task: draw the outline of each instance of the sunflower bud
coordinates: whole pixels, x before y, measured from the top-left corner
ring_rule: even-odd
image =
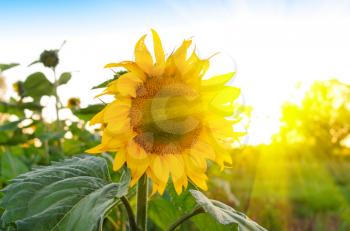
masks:
[[[4,77],[0,75],[0,98],[1,98],[5,95],[6,91],[6,82]]]
[[[58,50],[46,50],[42,52],[40,56],[40,61],[45,67],[54,68],[58,65],[59,61],[58,52]]]
[[[80,105],[80,99],[78,98],[73,97],[69,99],[68,98],[67,107],[71,109],[75,109],[79,107]]]
[[[24,94],[23,82],[22,81],[18,81],[16,82],[12,85],[14,90],[18,95],[22,97]]]

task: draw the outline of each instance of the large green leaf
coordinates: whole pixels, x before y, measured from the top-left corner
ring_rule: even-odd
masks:
[[[24,94],[24,96],[30,96],[34,98],[35,100],[39,99],[44,95],[53,95],[54,91],[53,85],[46,77],[42,72],[36,72],[27,77],[23,84]]]
[[[16,63],[12,63],[10,64],[0,64],[0,71],[4,71],[17,66],[20,64]]]
[[[68,83],[72,76],[71,73],[67,72],[65,72],[61,74],[58,80],[58,85],[62,85]]]
[[[24,173],[28,171],[28,167],[16,156],[10,153],[10,152],[6,152],[2,154],[1,154],[0,158],[1,162],[1,178],[5,180],[6,181],[10,180],[14,178],[20,174]]]
[[[232,224],[238,224],[239,230],[246,231],[268,231],[262,227],[252,220],[250,219],[244,214],[235,210],[229,206],[219,201],[208,199],[204,194],[199,191],[195,190],[189,190],[195,199],[198,205],[199,205],[204,209],[206,213],[210,214],[215,220],[221,224],[225,225]]]
[[[196,202],[194,198],[188,190],[185,191],[179,195],[178,195],[172,187],[167,187],[166,192],[161,196],[155,196],[150,200],[149,207],[149,216],[153,224],[157,226],[161,230],[165,230],[176,220],[184,214],[191,213],[196,205]],[[224,225],[220,224],[213,218],[208,214],[203,214],[195,216],[183,223],[175,230],[184,231],[190,230],[213,231],[211,230],[220,231],[230,231],[237,230],[236,224]],[[168,211],[165,213],[162,211]]]
[[[167,227],[174,222],[174,220],[181,216],[181,212],[172,204],[172,201],[159,196],[155,196],[157,197],[153,197],[149,204],[149,216],[154,224],[158,226],[162,230],[166,230]]]
[[[127,194],[130,177],[129,175],[124,176],[119,183],[112,183],[110,177],[105,159],[99,157],[89,156],[81,156],[55,163],[51,166],[39,168],[31,172],[21,175],[13,180],[13,183],[4,189],[4,196],[2,202],[5,211],[2,216],[3,222],[7,225],[14,223],[19,231],[47,231],[76,230],[93,231],[97,230],[109,208],[118,202],[120,197]]]

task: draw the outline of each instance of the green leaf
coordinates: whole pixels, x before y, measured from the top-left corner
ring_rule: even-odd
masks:
[[[73,114],[77,116],[80,119],[85,121],[89,121],[93,116],[102,110],[105,106],[104,104],[96,104],[94,105],[89,105],[89,106],[85,108],[81,108],[73,111]]]
[[[46,167],[39,168],[15,178],[12,183],[4,189],[4,196],[1,204],[5,209],[2,218],[3,222],[7,225],[14,223],[19,231],[49,231],[74,230],[95,231],[100,225],[103,220],[106,213],[112,206],[119,202],[119,198],[126,195],[128,191],[130,176],[129,174],[125,175],[119,183],[112,183],[110,177],[106,160],[100,157],[88,156],[82,156],[65,160]]]
[[[58,80],[58,85],[62,85],[68,83],[72,76],[71,73],[67,72],[65,72],[61,74]]]
[[[18,116],[20,117],[24,116],[24,109],[28,109],[34,111],[38,111],[42,110],[43,107],[40,105],[34,102],[22,103],[14,103],[0,102],[0,112],[3,113],[13,114]]]
[[[118,71],[120,72],[116,72],[113,78],[109,80],[105,81],[100,84],[93,87],[92,89],[96,89],[103,88],[107,87],[109,83],[117,79],[122,75],[128,72],[124,71]]]
[[[187,190],[179,195],[176,193],[171,183],[169,183],[165,192],[162,196],[158,195],[157,196],[153,196],[149,203],[149,209],[148,211],[149,217],[156,226],[160,228],[160,230],[165,230],[176,220],[183,214],[190,212],[196,204],[194,199],[191,194]],[[190,221],[181,225],[181,230],[193,230],[195,225]],[[165,213],[162,211],[168,211]],[[192,187],[191,185],[188,187]]]
[[[59,131],[55,132],[41,132],[40,134],[36,134],[38,138],[42,141],[58,140],[64,137],[65,133],[65,131]]]
[[[65,154],[66,155],[73,155],[82,152],[83,144],[79,141],[71,139],[65,139],[63,142],[62,147],[63,145],[63,151]]]
[[[195,190],[190,190],[190,192],[195,199],[198,205],[199,205],[218,222],[223,225],[234,224],[238,224],[239,230],[248,231],[268,231],[262,227],[242,213],[235,210],[229,206],[219,201],[208,199],[204,194],[199,191]]]
[[[191,218],[192,221],[198,229],[198,230],[203,231],[213,231],[211,230],[220,231],[235,231],[239,230],[237,224],[233,224],[223,225],[217,222],[211,215],[207,213],[202,213],[204,214],[200,214]]]
[[[34,102],[29,102],[27,103],[22,103],[17,105],[17,107],[21,108],[22,109],[28,109],[34,111],[41,111],[43,108],[44,107],[39,104]]]
[[[40,72],[36,72],[27,77],[23,84],[24,94],[24,96],[29,96],[33,97],[34,101],[39,99],[44,95],[49,95],[47,96],[53,95],[54,90],[53,89],[53,84],[48,80],[44,74]]]
[[[41,60],[36,60],[34,61],[28,65],[28,67],[41,62],[39,61]]]
[[[3,131],[10,131],[8,130],[12,131],[18,129],[18,124],[23,120],[16,120],[18,121],[9,122],[0,126],[0,132]]]
[[[155,197],[153,197],[149,204],[149,216],[154,223],[162,230],[166,230],[166,228],[176,220],[181,214],[181,212],[177,210],[177,208],[173,205],[171,201],[159,196]],[[162,212],[166,210],[166,213]]]
[[[2,72],[6,70],[10,69],[19,65],[18,63],[12,63],[10,64],[0,64],[0,71],[2,71]]]
[[[6,152],[0,155],[1,162],[1,177],[7,181],[10,180],[14,178],[20,174],[27,172],[28,170],[27,166],[16,156],[10,153],[11,152]]]
[[[0,131],[0,145],[11,146],[20,144],[25,143],[29,140],[34,138],[32,134],[24,134],[21,129],[16,129],[18,130],[8,131]]]
[[[20,117],[24,116],[24,111],[19,108],[18,108],[16,104],[13,104],[4,102],[0,102],[0,112],[2,113],[6,113],[16,115]]]

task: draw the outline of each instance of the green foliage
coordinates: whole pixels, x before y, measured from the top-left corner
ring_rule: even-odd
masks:
[[[53,85],[46,77],[42,72],[37,72],[32,74],[25,80],[23,84],[24,96],[30,96],[36,101],[38,101],[43,95],[47,95],[49,96],[54,94],[54,90]]]
[[[225,225],[234,223],[238,225],[239,230],[254,231],[266,231],[266,229],[260,226],[255,222],[250,219],[244,214],[235,210],[229,206],[219,201],[213,200],[208,199],[204,194],[199,191],[195,190],[190,190],[191,193],[196,200],[199,205],[219,223]]]
[[[344,149],[341,151],[345,151],[343,145],[344,140],[350,135],[350,124],[349,126],[350,110],[349,100],[350,96],[350,85],[341,82],[337,80],[328,80],[326,81],[316,81],[305,94],[301,104],[295,103],[286,103],[283,107],[281,120],[283,124],[281,128],[281,132],[276,136],[276,140],[279,140],[287,144],[299,143],[303,143],[309,147],[316,147],[321,152],[326,152],[328,153],[337,149]]]
[[[9,64],[0,64],[0,71],[2,71],[2,72],[17,66],[20,64],[17,63],[13,63]]]
[[[64,157],[61,150],[65,150],[65,155],[72,155],[81,153],[97,143],[98,136],[93,134],[85,128],[85,122],[81,121],[73,122],[69,119],[51,122],[45,121],[43,111],[48,105],[43,106],[39,103],[43,95],[52,96],[56,94],[58,85],[67,84],[72,77],[71,73],[67,72],[62,73],[57,81],[53,83],[41,72],[35,72],[22,81],[19,81],[13,85],[18,96],[11,97],[9,100],[0,102],[0,120],[2,124],[0,126],[0,144],[7,148],[22,150],[17,154],[29,167],[43,164],[47,165],[52,160],[58,160]],[[59,112],[63,107],[59,99],[59,95],[57,95],[56,107]],[[53,78],[55,74],[51,67],[49,67]],[[58,59],[58,50],[53,50]],[[16,65],[1,65],[8,68]],[[72,135],[68,138],[64,137],[68,133]],[[87,117],[85,111],[82,111],[83,116]],[[78,106],[69,110],[80,109]]]
[[[176,220],[184,214],[190,214],[196,206],[196,205],[202,207],[206,213],[197,215],[191,218],[191,222],[188,220],[181,224],[180,230],[193,230],[197,228],[199,230],[215,230],[219,231],[232,230],[248,230],[261,231],[266,230],[250,219],[242,213],[236,211],[229,206],[215,200],[211,200],[204,196],[204,194],[197,190],[193,190],[186,191],[179,195],[177,195],[173,189],[169,188],[163,196],[156,196],[150,201],[149,208],[149,215],[154,225],[155,225],[161,230],[165,230]]]
[[[18,129],[18,124],[23,120],[16,120],[18,121],[9,122],[4,124],[0,126],[0,132],[2,131],[6,131],[10,130],[12,131]]]
[[[0,112],[3,113],[12,114],[21,117],[25,116],[24,115],[24,109],[28,109],[34,111],[38,111],[42,110],[43,107],[40,105],[34,102],[22,103],[24,102],[18,102],[14,103],[10,102],[9,103],[5,102],[0,102]]]
[[[117,203],[119,198],[127,194],[130,176],[126,174],[119,183],[112,183],[108,170],[107,162],[102,158],[90,156],[83,156],[81,157],[76,157],[52,164],[51,166],[39,168],[15,178],[11,184],[3,190],[4,194],[1,205],[5,208],[2,218],[3,225],[8,226],[14,223],[18,231],[25,230],[41,231],[54,230],[96,230],[101,225],[105,215],[109,208]]]
[[[14,178],[19,175],[28,171],[28,167],[24,164],[22,160],[21,160],[16,156],[12,153],[8,152],[3,152],[5,153],[0,154],[1,166],[1,174],[0,174],[2,181],[8,181]]]
[[[58,85],[63,85],[68,83],[72,76],[72,74],[68,72],[65,72],[61,74],[58,80]]]

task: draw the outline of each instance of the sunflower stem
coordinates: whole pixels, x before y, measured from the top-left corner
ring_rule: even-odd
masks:
[[[132,209],[128,200],[124,195],[122,198],[121,196],[121,200],[124,205],[128,215],[129,221],[129,223],[131,231],[139,231],[139,229],[137,227]]]
[[[137,187],[137,205],[136,222],[141,231],[146,231],[147,229],[147,208],[148,200],[147,202],[148,192],[148,182],[147,175],[145,174],[139,179]]]
[[[59,85],[56,73],[56,67],[52,68],[54,77],[54,85],[53,83],[54,91],[54,96],[56,101],[55,104],[56,114],[56,118],[57,130],[60,131],[61,131],[61,126],[59,112],[61,108],[60,103],[60,99],[58,93],[58,87]],[[61,139],[59,139],[58,142],[58,148],[61,152],[62,150],[62,146]]]
[[[195,207],[190,213],[185,214],[177,219],[173,224],[169,226],[169,228],[165,231],[171,231],[175,230],[178,226],[187,220],[194,216],[205,212],[203,208],[201,206],[197,206],[199,207]]]

